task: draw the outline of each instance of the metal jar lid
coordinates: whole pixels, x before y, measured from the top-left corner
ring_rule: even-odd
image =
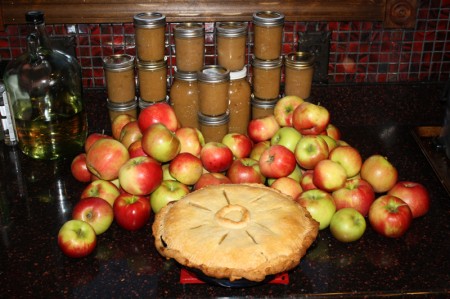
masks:
[[[158,61],[154,62],[150,62],[138,60],[137,63],[137,65],[138,69],[143,70],[153,71],[162,69],[167,67],[167,63],[166,59],[165,59]]]
[[[202,124],[212,126],[217,126],[225,124],[228,124],[230,117],[228,109],[227,112],[221,115],[215,116],[208,116],[200,112],[198,112],[198,121]]]
[[[175,26],[174,33],[174,37],[186,38],[203,37],[205,33],[205,29],[203,25],[199,23],[182,23]]]
[[[198,76],[197,73],[197,72],[177,71],[176,71],[174,75],[174,78],[177,79],[184,81],[190,81],[188,82],[197,81]]]
[[[111,102],[108,98],[107,101],[107,108],[112,111],[120,112],[127,111],[133,109],[135,109],[137,106],[137,102],[136,97],[135,99],[128,102],[122,103],[117,103]]]
[[[156,28],[160,27],[165,26],[166,22],[166,18],[163,14],[156,12],[146,12],[144,13],[140,13],[135,15],[134,18],[134,26],[138,28]]]
[[[281,67],[283,63],[283,58],[281,57],[277,58],[279,59],[269,60],[262,60],[255,57],[254,57],[252,61],[252,66],[254,67],[266,69],[273,69]]]
[[[134,67],[134,63],[135,59],[134,56],[133,56],[126,54],[118,54],[109,56],[103,58],[103,65],[105,69],[112,71],[122,71],[130,69]]]
[[[252,94],[251,97],[251,106],[263,109],[270,109],[274,108],[279,99],[279,98],[268,100],[266,100],[260,99],[254,96],[254,94]]]
[[[297,68],[306,68],[310,67],[314,64],[315,58],[313,54],[309,52],[294,52],[287,54],[285,58],[285,65],[290,67]]]
[[[268,11],[258,11],[260,12],[255,12],[253,15],[253,22],[255,25],[262,26],[272,27],[273,26],[279,26],[284,24],[284,18],[285,18],[284,14],[278,12]]]
[[[247,30],[248,26],[247,23],[243,22],[218,22],[216,25],[217,36],[228,37],[237,37],[244,36],[247,34]]]
[[[217,65],[208,65],[203,67],[201,71],[198,71],[197,76],[198,74],[198,80],[202,82],[212,83],[216,83],[225,82],[230,80],[230,71],[225,68],[221,66]]]

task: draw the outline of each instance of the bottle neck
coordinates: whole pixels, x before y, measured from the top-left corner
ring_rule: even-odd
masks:
[[[31,34],[35,34],[39,42],[39,47],[50,49],[52,48],[51,45],[50,39],[48,35],[45,27],[45,23],[42,23],[38,24],[28,24],[29,32]]]

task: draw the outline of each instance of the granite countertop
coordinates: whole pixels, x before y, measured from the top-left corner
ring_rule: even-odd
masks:
[[[15,148],[0,145],[0,222],[1,226],[0,253],[0,298],[158,298],[251,297],[327,297],[347,298],[391,296],[441,298],[450,296],[450,263],[448,256],[450,249],[450,198],[438,179],[415,141],[411,132],[415,126],[435,126],[443,123],[444,105],[439,101],[444,84],[433,83],[411,84],[336,86],[314,86],[312,101],[319,102],[330,110],[333,123],[342,129],[343,139],[360,150],[363,158],[375,153],[386,155],[399,171],[399,178],[422,182],[431,193],[431,208],[428,214],[415,220],[406,235],[398,239],[389,239],[378,235],[369,227],[361,240],[349,244],[341,243],[334,239],[328,230],[320,231],[319,236],[297,268],[289,273],[289,284],[268,284],[246,288],[228,288],[206,284],[180,284],[180,269],[175,262],[163,259],[155,250],[151,233],[151,221],[141,230],[134,232],[125,231],[114,223],[108,231],[99,237],[96,251],[85,259],[72,259],[64,256],[57,246],[57,234],[61,225],[71,217],[71,211],[85,185],[76,181],[70,174],[70,159],[48,162],[32,160],[24,156]],[[87,90],[90,131],[110,131],[104,90]]]

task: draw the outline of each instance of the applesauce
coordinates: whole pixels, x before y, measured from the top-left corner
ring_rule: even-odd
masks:
[[[209,116],[205,115],[198,111],[199,129],[203,135],[205,143],[210,142],[222,142],[223,137],[229,132],[228,130],[229,114],[227,111],[224,115],[214,116]]]
[[[303,99],[309,98],[311,91],[312,82],[314,73],[314,57],[311,53],[305,52],[297,52],[295,53],[289,53],[285,58],[285,78],[284,95],[294,95],[298,96]]]
[[[218,22],[216,26],[217,55],[217,57],[219,66],[220,65],[232,72],[242,70],[245,65],[246,44],[247,38],[247,29],[248,27],[247,23],[241,22]]]
[[[170,102],[180,123],[181,127],[189,127],[198,128],[198,118],[197,114],[199,107],[199,101],[197,76],[197,72],[187,72],[177,71],[174,76],[174,80],[170,90]]]
[[[111,124],[113,120],[119,115],[126,114],[131,116],[135,118],[136,120],[137,116],[137,101],[135,100],[130,101],[126,103],[117,104],[117,103],[112,102],[109,100],[107,100],[107,106],[109,114]]]
[[[157,102],[165,99],[167,95],[167,64],[165,60],[155,62],[148,62],[138,61],[137,67],[138,71],[138,87],[139,85],[140,98],[145,101],[152,102]]]
[[[258,99],[253,94],[251,99],[252,115],[252,119],[255,119],[262,118],[269,115],[273,115],[274,113],[274,108],[276,104],[278,101],[278,99],[270,100],[270,101]]]
[[[204,63],[205,45],[205,30],[203,25],[198,23],[183,23],[176,26],[174,31],[175,43],[175,53],[177,70],[186,72],[199,71],[202,69]]]
[[[229,95],[230,73],[228,70],[221,66],[215,65],[204,66],[198,73],[199,108],[199,111],[203,114],[209,116],[216,116],[225,114],[227,112],[229,105]]]
[[[254,58],[252,62],[253,74],[252,82],[253,90],[255,97],[263,100],[271,100],[279,98],[280,94],[281,76],[282,63],[282,59],[280,56],[278,59],[272,60],[262,60]]]
[[[136,95],[135,70],[134,65],[134,57],[126,54],[118,54],[105,57],[103,61],[108,98],[112,103],[125,103],[134,99]]]
[[[142,61],[152,62],[164,60],[165,54],[165,35],[166,19],[163,14],[156,12],[151,12],[147,13],[140,13],[134,16],[135,37],[136,51],[138,59]]]
[[[228,132],[247,134],[247,129],[251,114],[250,105],[251,107],[251,88],[249,83],[247,79],[247,69],[245,66],[243,69],[237,72],[230,72],[229,102],[229,110],[230,118],[228,126],[229,128]]]
[[[253,14],[254,46],[254,54],[258,59],[269,60],[277,59],[281,54],[283,36],[284,14],[278,12],[266,11],[261,11]]]

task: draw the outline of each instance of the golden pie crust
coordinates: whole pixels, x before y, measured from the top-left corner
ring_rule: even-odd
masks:
[[[186,267],[197,269],[210,277],[234,281],[242,278],[252,281],[262,281],[268,276],[292,269],[297,266],[307,250],[317,237],[319,226],[306,210],[288,196],[272,188],[257,184],[223,184],[208,186],[187,195],[183,198],[167,205],[156,214],[152,229],[156,248],[161,255],[167,258],[172,258]]]

